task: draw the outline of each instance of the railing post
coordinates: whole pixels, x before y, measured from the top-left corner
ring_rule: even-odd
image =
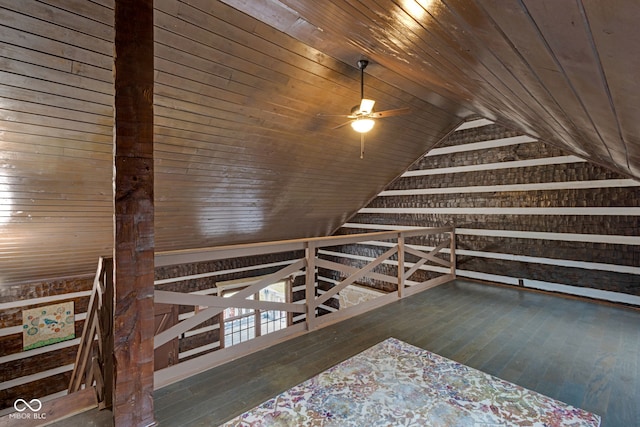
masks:
[[[456,240],[455,227],[452,227],[452,229],[450,233],[450,259],[451,271],[450,273],[455,279],[456,275],[456,256],[455,252],[456,244]]]
[[[95,380],[97,398],[100,409],[112,408],[112,395],[114,376],[113,355],[114,339],[112,326],[113,322],[113,300],[114,296],[113,279],[113,258],[100,257],[82,335],[70,381],[68,392],[73,393],[81,390],[83,386],[87,388],[92,387]],[[97,334],[98,346],[94,348],[94,340]]]
[[[315,262],[316,252],[316,248],[314,242],[307,242],[305,250],[306,272],[305,282],[306,320],[307,330],[313,330],[315,327],[315,320],[316,304],[315,300],[316,288]]]
[[[398,268],[397,272],[398,284],[398,298],[402,298],[405,281],[405,269],[404,265],[405,261],[405,257],[404,236],[401,231],[398,235],[397,243],[398,249]]]
[[[115,368],[112,409],[114,426],[145,427],[156,424],[153,404],[154,376],[154,248],[155,244],[154,207],[154,0],[113,0],[113,7],[113,133],[113,247],[114,269],[114,346],[112,355]]]
[[[114,370],[114,362],[113,358],[114,342],[113,320],[114,312],[113,308],[114,300],[113,259],[108,257],[105,261],[104,280],[103,309],[100,317],[101,330],[103,334],[103,350],[101,355],[103,382],[104,380],[104,401],[100,403],[100,409],[112,408],[113,404]]]

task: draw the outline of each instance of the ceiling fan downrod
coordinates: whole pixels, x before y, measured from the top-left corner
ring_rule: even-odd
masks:
[[[367,66],[369,62],[370,61],[362,59],[357,62],[357,65],[361,72],[361,100],[364,99],[364,70]]]

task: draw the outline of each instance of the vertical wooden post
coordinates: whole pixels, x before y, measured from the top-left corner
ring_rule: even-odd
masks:
[[[256,338],[262,335],[261,320],[261,310],[257,309],[254,309],[254,320],[255,336]],[[254,294],[254,300],[259,301],[260,297],[259,293],[255,293],[257,294]]]
[[[405,273],[405,269],[404,265],[405,261],[405,249],[404,245],[405,243],[403,234],[398,232],[398,238],[397,242],[398,246],[398,268],[397,272],[398,286],[398,298],[402,298],[405,279],[404,277]]]
[[[450,236],[450,265],[451,265],[450,269],[450,273],[455,279],[456,275],[456,256],[455,252],[456,244],[456,240],[455,227],[451,229]]]
[[[293,288],[295,279],[293,275],[291,275],[285,280],[286,303],[293,303]],[[293,325],[293,312],[287,311],[287,327]]]
[[[154,49],[153,40],[153,0],[115,0],[115,52],[114,75],[115,88],[114,109],[114,279],[115,285],[114,308],[114,366],[113,416],[115,426],[144,426],[155,425],[153,400],[154,266],[154,217],[153,110]]]
[[[114,299],[113,264],[113,260],[107,257],[104,261],[105,264],[103,284],[104,288],[103,301],[103,305],[99,319],[102,343],[102,350],[100,357],[103,368],[104,396],[104,400],[98,404],[101,409],[112,408],[113,404],[114,366],[114,361],[112,356],[114,347],[114,335],[113,331],[114,319],[113,305]]]
[[[307,330],[313,330],[315,327],[315,316],[316,308],[315,304],[316,284],[315,265],[316,249],[314,243],[308,242],[305,251],[306,266],[305,289],[306,311],[306,320]]]

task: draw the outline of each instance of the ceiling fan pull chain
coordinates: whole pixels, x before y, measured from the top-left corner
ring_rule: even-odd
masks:
[[[363,159],[364,157],[364,133],[361,133],[361,144],[360,151],[361,151],[360,155],[360,159]]]

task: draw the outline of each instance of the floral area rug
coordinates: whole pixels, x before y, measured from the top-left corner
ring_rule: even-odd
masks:
[[[382,342],[298,385],[228,422],[222,426],[337,426],[341,427],[384,426],[440,426],[444,427],[461,426],[485,427],[508,426],[559,427],[600,426],[600,417],[495,377],[390,337]]]

